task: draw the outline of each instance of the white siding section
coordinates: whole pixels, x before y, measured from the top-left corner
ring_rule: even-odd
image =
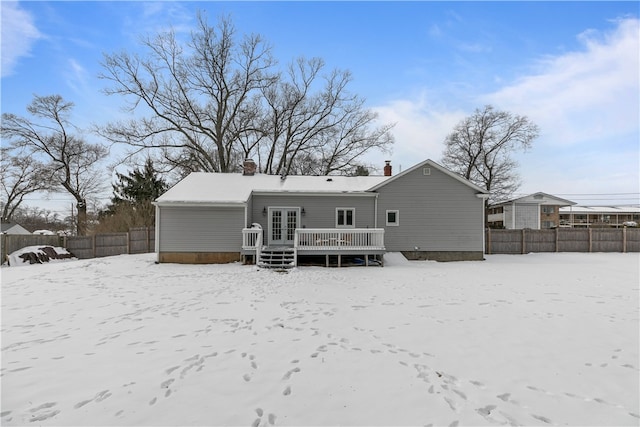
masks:
[[[244,207],[159,207],[160,218],[159,222],[160,226],[158,243],[160,252],[240,252],[242,243],[242,230],[244,226],[245,218]]]
[[[530,228],[531,229],[539,229],[539,205],[523,204],[516,204],[515,209],[515,228],[518,229]]]

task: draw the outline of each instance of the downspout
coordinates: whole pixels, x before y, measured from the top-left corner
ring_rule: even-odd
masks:
[[[516,216],[516,203],[514,202],[512,202],[513,209],[512,210],[512,229],[516,229],[516,224],[515,220]]]
[[[377,225],[378,221],[377,222],[378,214],[378,199],[379,193],[376,192],[374,206],[374,228],[378,229]]]
[[[157,257],[156,262],[160,264],[160,256],[159,252],[160,240],[160,208],[158,204],[156,202],[155,207],[155,228],[154,232],[155,236],[155,242],[154,247],[155,245],[156,259]]]
[[[480,193],[475,195],[481,199],[481,207],[482,211],[481,220],[482,245],[483,260],[486,252],[486,229],[487,225],[486,220],[486,199],[489,199],[489,194]],[[504,211],[503,214],[504,216]]]

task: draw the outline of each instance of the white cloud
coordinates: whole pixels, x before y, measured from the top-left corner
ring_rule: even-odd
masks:
[[[590,30],[584,32],[577,37],[583,44],[584,50],[546,58],[538,62],[536,74],[523,77],[516,82],[494,93],[484,96],[482,102],[493,104],[498,108],[527,116],[540,126],[544,137],[550,145],[570,145],[590,142],[599,139],[637,133],[639,125],[640,69],[639,62],[640,52],[639,19],[623,19],[617,22],[617,27],[611,33],[602,33]]]
[[[75,92],[80,95],[84,95],[91,90],[89,83],[89,76],[86,68],[81,65],[78,61],[72,58],[68,58],[68,68],[66,72],[65,71],[66,77],[67,85]]]
[[[26,11],[20,8],[17,2],[6,2],[2,1],[0,4],[1,26],[1,75],[4,77],[11,75],[14,71],[19,59],[29,55],[33,44],[42,37],[35,25],[32,16]]]
[[[638,142],[640,115],[640,43],[638,19],[623,19],[615,22],[615,27],[611,32],[586,31],[577,36],[582,45],[582,50],[544,58],[535,64],[535,71],[493,93],[475,95],[471,86],[463,106],[440,105],[432,92],[428,97],[426,91],[409,99],[397,99],[375,108],[382,123],[397,122],[394,132],[396,139],[393,158],[394,164],[409,167],[421,160],[428,158],[438,161],[441,157],[444,139],[462,119],[472,113],[466,102],[472,97],[476,108],[489,103],[501,110],[528,117],[541,128],[541,134],[529,152],[515,154],[521,166],[517,168],[523,183],[520,192],[544,191],[550,193],[636,193],[624,203],[638,203],[640,159]],[[449,96],[445,102],[464,101],[460,96]]]
[[[133,14],[125,17],[123,27],[125,32],[135,43],[139,43],[139,38],[172,30],[179,36],[189,35],[193,29],[193,24],[195,20],[195,13],[188,7],[178,2],[161,2],[133,2]]]
[[[444,140],[458,122],[467,115],[461,110],[448,111],[445,107],[433,105],[427,93],[423,92],[414,99],[394,100],[384,105],[372,109],[379,114],[379,123],[396,123],[393,132],[396,141],[391,158],[395,167],[394,171],[399,172],[399,168],[406,169],[421,161],[429,158],[438,162],[442,153]]]
[[[490,103],[501,109],[527,116],[541,128],[540,138],[534,142],[533,151],[518,156],[520,161],[520,174],[523,179],[522,192],[577,193],[605,194],[610,193],[636,193],[608,203],[638,203],[640,159],[638,140],[640,129],[640,43],[638,19],[621,19],[612,32],[585,31],[577,37],[583,44],[583,50],[545,58],[539,62],[537,72],[482,98],[484,103]],[[591,204],[603,203],[594,196]],[[579,200],[583,204],[589,204],[589,200]]]

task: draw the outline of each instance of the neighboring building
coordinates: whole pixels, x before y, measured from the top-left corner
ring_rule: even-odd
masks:
[[[573,206],[560,208],[560,227],[582,228],[593,227],[612,227],[616,228],[628,226],[633,227],[637,227],[640,222],[640,207],[626,206],[612,206],[608,207],[596,206]]]
[[[23,235],[31,234],[30,232],[20,225],[16,223],[6,222],[4,222],[0,224],[0,231],[2,234]]]
[[[487,220],[489,227],[494,228],[517,229],[546,229],[558,227],[560,224],[560,209],[567,206],[574,206],[575,202],[560,198],[542,192],[538,192],[533,194],[496,203],[489,206],[487,216]]]
[[[397,251],[412,259],[457,260],[482,260],[484,252],[484,202],[488,195],[486,191],[430,160],[425,161],[395,176],[391,175],[391,165],[387,162],[384,176],[275,176],[255,173],[256,165],[252,160],[246,160],[244,173],[192,173],[156,200],[156,250],[159,262],[200,263],[219,263],[250,259],[262,264],[296,265],[301,258],[315,256],[336,256],[339,261],[343,255],[358,256],[366,264],[372,256],[380,260],[386,251]]]

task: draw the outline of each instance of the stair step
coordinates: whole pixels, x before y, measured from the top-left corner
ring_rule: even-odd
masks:
[[[293,248],[269,248],[267,247],[262,249],[257,265],[260,267],[267,268],[291,268],[295,267],[295,252]]]

